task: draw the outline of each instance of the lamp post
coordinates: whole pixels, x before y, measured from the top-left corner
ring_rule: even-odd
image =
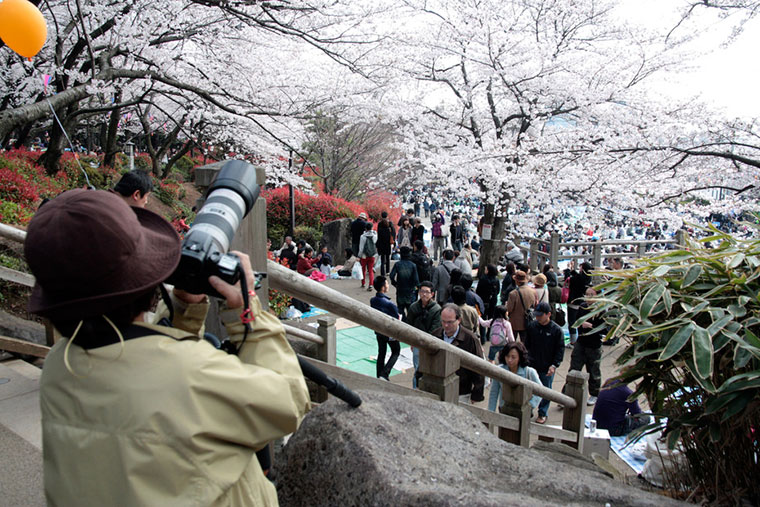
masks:
[[[132,171],[134,170],[134,145],[135,144],[130,141],[129,140],[126,144],[128,150],[129,162],[129,170]]]
[[[295,238],[295,206],[294,189],[292,184],[289,184],[289,193],[290,215],[290,236]],[[292,158],[293,154],[292,150],[289,150],[289,172],[292,172],[293,159]]]

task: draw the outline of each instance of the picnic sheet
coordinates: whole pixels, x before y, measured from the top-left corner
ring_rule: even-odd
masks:
[[[646,439],[643,438],[634,443],[626,441],[627,436],[620,436],[616,437],[610,436],[610,447],[628,466],[639,475],[642,471],[647,458],[645,457]],[[586,414],[585,425],[588,429],[592,414]]]

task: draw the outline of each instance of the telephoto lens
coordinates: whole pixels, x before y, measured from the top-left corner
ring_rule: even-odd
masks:
[[[241,221],[252,208],[259,194],[260,189],[256,182],[256,169],[251,165],[241,160],[232,160],[225,163],[210,187],[204,204],[197,214],[194,223],[186,235],[182,245],[182,252],[179,266],[168,282],[191,293],[217,295],[208,283],[208,276],[218,276],[230,284],[236,283],[239,277],[237,257],[227,254]]]

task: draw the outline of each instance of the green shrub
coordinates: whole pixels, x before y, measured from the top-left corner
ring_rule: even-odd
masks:
[[[658,430],[664,416],[668,419],[664,432],[670,449],[679,444],[685,454],[689,469],[676,471],[681,483],[673,491],[680,491],[684,483],[692,496],[720,504],[760,503],[760,487],[758,461],[760,454],[760,313],[760,240],[740,240],[711,227],[713,235],[699,241],[718,243],[719,247],[710,249],[698,244],[651,258],[642,259],[634,269],[605,275],[610,278],[597,287],[604,291],[583,321],[601,312],[611,330],[607,337],[620,336],[629,344],[617,362],[625,366],[620,377],[626,382],[639,382],[634,396],[645,395],[657,422],[640,430],[638,436]],[[748,224],[758,237],[760,227]]]
[[[296,226],[294,233],[294,240],[304,240],[314,248],[317,249],[321,241],[323,233],[321,229],[314,228],[306,226]]]

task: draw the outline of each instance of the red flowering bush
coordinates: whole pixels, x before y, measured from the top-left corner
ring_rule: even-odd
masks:
[[[321,230],[323,224],[330,221],[343,218],[353,218],[364,211],[361,205],[339,198],[324,194],[316,195],[311,195],[295,190],[295,203],[296,225]],[[290,219],[289,194],[288,186],[265,190],[262,194],[266,200],[268,228],[272,233],[270,237],[275,243],[282,240],[282,236],[289,229]]]
[[[381,218],[381,214],[384,210],[389,213],[389,217],[393,223],[403,212],[401,204],[401,200],[396,196],[386,191],[377,191],[366,197],[366,201],[362,204],[371,220],[378,222]]]

